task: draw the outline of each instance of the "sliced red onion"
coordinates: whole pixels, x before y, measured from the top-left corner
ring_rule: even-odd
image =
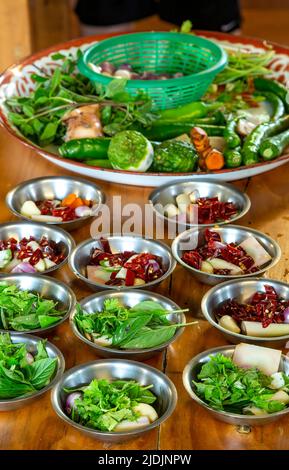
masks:
[[[72,414],[72,410],[75,406],[75,400],[78,399],[82,399],[82,393],[80,392],[72,392],[67,396],[65,405],[65,409],[68,415]]]
[[[287,307],[284,311],[283,313],[284,317],[284,323],[288,324],[289,322],[289,307]]]
[[[92,211],[91,210],[88,206],[84,205],[82,206],[80,206],[75,209],[75,215],[80,218],[82,217],[86,217],[91,215]]]
[[[146,268],[147,270],[153,268],[153,271],[151,272],[155,272],[160,270],[160,266],[158,262],[157,261],[152,259],[153,260],[149,260],[147,265]]]
[[[30,263],[26,262],[21,262],[23,263],[19,263],[16,267],[13,268],[11,272],[14,273],[35,273],[36,271],[36,270]]]

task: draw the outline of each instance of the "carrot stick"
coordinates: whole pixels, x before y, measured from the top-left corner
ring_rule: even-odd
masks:
[[[83,206],[84,204],[83,200],[79,197],[77,197],[72,203],[70,206],[72,208],[76,208],[80,206]]]
[[[77,196],[73,193],[70,194],[64,198],[62,202],[62,206],[66,207],[67,206],[71,206],[72,203],[76,200]]]

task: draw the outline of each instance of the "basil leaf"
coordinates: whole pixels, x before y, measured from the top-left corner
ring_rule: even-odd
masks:
[[[113,98],[118,94],[123,92],[127,83],[127,79],[123,78],[116,78],[109,82],[109,83],[106,88],[105,95],[108,98]]]
[[[29,366],[30,376],[30,381],[33,387],[38,390],[46,386],[50,381],[56,369],[57,365],[57,358],[52,359],[52,358],[39,359],[41,360],[36,361]]]
[[[57,132],[59,121],[50,121],[45,127],[41,135],[40,136],[40,141],[42,145],[47,145],[52,142]]]
[[[131,339],[121,342],[121,348],[130,349],[145,349],[154,347],[162,344],[170,340],[174,335],[177,327],[173,325],[169,326],[161,327],[154,329],[148,329],[144,331],[139,330],[137,336]]]
[[[39,341],[37,344],[37,353],[34,358],[36,362],[37,361],[43,359],[44,359],[48,358],[48,354],[45,347],[46,341]]]
[[[40,316],[38,318],[40,325],[41,328],[45,328],[58,322],[63,318],[60,316],[38,315]]]
[[[141,315],[143,316],[129,318],[129,319],[125,321],[117,328],[113,337],[113,346],[120,345],[125,341],[125,342],[129,340],[136,334],[138,334],[139,330],[148,323],[151,319],[151,315]]]

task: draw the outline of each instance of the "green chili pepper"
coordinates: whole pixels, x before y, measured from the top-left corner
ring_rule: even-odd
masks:
[[[289,128],[289,115],[277,120],[258,125],[247,137],[245,140],[242,151],[243,161],[244,165],[251,165],[259,162],[259,151],[261,144],[264,139],[268,137],[273,136]]]
[[[164,110],[158,112],[158,118],[156,121],[157,124],[171,122],[192,120],[205,117],[211,112],[220,108],[220,103],[214,102],[216,103],[207,104],[201,101],[197,101],[176,108]]]
[[[281,156],[284,150],[289,144],[289,130],[287,130],[283,132],[274,136],[269,139],[264,140],[261,144],[260,149],[260,154],[263,158],[265,160],[271,160],[279,156]]]
[[[287,112],[289,112],[289,91],[285,86],[280,83],[276,81],[260,77],[258,77],[254,79],[254,84],[255,88],[257,91],[266,92],[271,92],[278,96],[283,102],[284,105]]]
[[[208,124],[200,124],[199,122],[195,122],[185,123],[177,122],[175,123],[169,123],[165,125],[159,126],[153,126],[147,129],[143,129],[142,132],[149,140],[158,141],[162,141],[172,139],[182,134],[189,134],[192,128],[197,126],[205,130],[209,136],[222,136],[225,128],[224,126],[220,126]]]
[[[240,146],[241,140],[239,136],[236,132],[236,128],[238,123],[238,118],[230,118],[228,121],[226,126],[224,130],[224,138],[226,142],[228,148],[233,149],[239,146]]]
[[[107,153],[111,138],[101,137],[98,138],[90,138],[76,139],[68,141],[63,144],[59,147],[59,152],[61,156],[75,160],[81,161],[85,161],[89,159],[107,159]]]
[[[242,160],[241,147],[239,146],[233,149],[227,148],[223,153],[225,161],[225,166],[228,168],[234,168],[238,167],[242,165]]]
[[[101,122],[103,126],[104,126],[110,123],[111,118],[112,114],[112,107],[110,106],[104,106],[101,111]]]
[[[260,94],[256,96],[262,96],[266,98],[266,99],[271,105],[273,109],[273,113],[271,117],[271,120],[276,120],[283,116],[285,112],[285,107],[283,102],[281,98],[274,93],[270,92],[265,92],[265,91]]]

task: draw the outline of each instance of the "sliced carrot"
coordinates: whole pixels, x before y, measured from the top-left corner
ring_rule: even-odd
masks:
[[[77,198],[76,194],[72,193],[71,193],[62,200],[62,206],[66,207],[67,206],[71,206],[71,205]]]
[[[91,200],[83,199],[83,204],[89,207],[93,206],[92,205],[92,201]]]
[[[207,170],[219,170],[223,168],[225,163],[224,157],[222,153],[217,150],[213,149],[212,149],[207,156],[205,160]]]
[[[84,204],[83,200],[79,197],[78,196],[70,206],[72,208],[76,208],[80,206],[83,206]]]

